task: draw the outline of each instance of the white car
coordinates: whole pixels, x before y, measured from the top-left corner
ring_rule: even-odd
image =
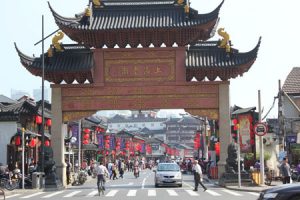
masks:
[[[152,170],[155,172],[155,177],[154,181],[155,183],[155,187],[162,186],[177,186],[182,187],[182,173],[178,164],[176,163],[159,163],[156,170]]]

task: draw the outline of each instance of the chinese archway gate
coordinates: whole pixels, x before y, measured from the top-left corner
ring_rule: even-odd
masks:
[[[53,115],[52,130],[53,149],[58,175],[65,181],[64,146],[64,134],[67,130],[65,123],[69,121],[77,120],[83,117],[89,116],[99,110],[127,110],[170,109],[183,108],[189,113],[218,120],[221,145],[219,167],[222,174],[227,155],[225,150],[230,141],[229,79],[242,75],[249,70],[256,59],[260,41],[254,49],[248,52],[242,53],[231,47],[228,34],[222,29],[218,30],[219,35],[223,37],[220,41],[207,41],[216,32],[219,11],[223,2],[214,10],[207,14],[200,14],[194,9],[190,8],[186,1],[152,0],[104,0],[90,2],[84,13],[78,15],[74,18],[66,18],[59,15],[49,6],[57,24],[61,31],[52,39],[53,43],[45,54],[39,57],[28,57],[16,48],[22,63],[28,71],[37,76],[42,76],[42,56],[45,61],[45,79],[52,83],[52,111]],[[78,44],[62,44],[57,41],[63,37],[64,33]]]

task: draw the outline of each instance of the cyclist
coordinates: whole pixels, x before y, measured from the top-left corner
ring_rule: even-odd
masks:
[[[103,190],[105,190],[105,176],[107,176],[109,172],[108,172],[107,168],[103,165],[103,162],[100,162],[100,166],[99,164],[96,169],[97,175],[97,186],[99,189],[99,185],[102,180],[103,185],[102,183]]]

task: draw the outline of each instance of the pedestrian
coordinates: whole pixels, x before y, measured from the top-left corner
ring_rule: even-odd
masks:
[[[203,188],[205,192],[207,189],[202,182],[202,170],[196,159],[194,162],[193,169],[194,173],[194,177],[195,185],[194,191],[198,191],[198,187],[199,183]]]
[[[103,190],[105,190],[105,184],[106,180],[105,177],[108,176],[108,172],[109,173],[106,167],[104,166],[102,161],[101,160],[99,166],[96,167],[97,175],[97,186],[99,189],[99,185],[100,181],[103,181]]]
[[[290,183],[291,176],[291,172],[290,165],[288,163],[288,158],[284,157],[286,158],[283,158],[282,164],[280,166],[280,171],[282,175],[282,180],[284,185],[285,184]]]
[[[120,166],[119,173],[119,177],[123,179],[123,178],[125,167],[124,161],[122,161],[124,160],[120,161]]]
[[[69,160],[66,159],[66,163],[67,167],[66,165],[66,171],[67,185],[71,183],[71,162],[70,164]]]

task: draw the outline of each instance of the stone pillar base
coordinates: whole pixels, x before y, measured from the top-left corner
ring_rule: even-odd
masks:
[[[64,163],[59,164],[61,165],[56,165],[56,171],[58,179],[61,183],[64,188],[67,184],[66,179],[66,164]]]
[[[224,172],[225,174],[225,168],[226,162],[224,161],[219,161],[218,164],[218,177],[220,178],[221,177]]]

